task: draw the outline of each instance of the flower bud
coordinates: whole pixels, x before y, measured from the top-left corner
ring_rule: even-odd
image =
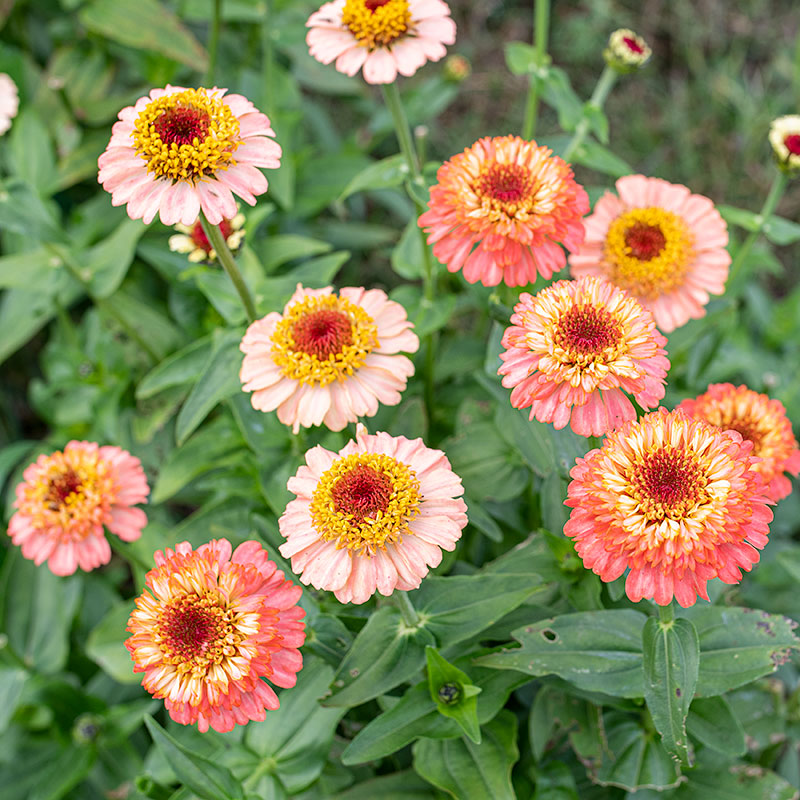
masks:
[[[441,702],[446,705],[455,705],[461,700],[462,690],[460,684],[453,682],[448,682],[440,686],[438,690],[438,697]]]
[[[649,59],[652,52],[645,40],[630,29],[618,29],[611,34],[608,45],[603,54],[607,64],[621,74],[635,71],[643,66]]]
[[[445,61],[443,70],[445,79],[452,82],[458,83],[468,78],[471,73],[471,64],[464,56],[457,54],[452,54]]]
[[[788,115],[776,119],[770,124],[769,139],[778,167],[790,175],[796,175],[800,169],[800,115]]]

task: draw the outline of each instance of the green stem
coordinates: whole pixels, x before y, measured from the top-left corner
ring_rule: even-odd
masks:
[[[403,107],[397,81],[382,85],[384,99],[393,119],[395,130],[400,148],[408,164],[412,180],[418,179],[421,175],[419,163],[417,157],[409,124]]]
[[[675,618],[674,613],[674,606],[672,600],[668,605],[660,606],[658,608],[659,620],[662,626],[668,626],[672,624]]]
[[[208,88],[214,85],[217,62],[219,38],[221,23],[222,0],[212,0],[213,4],[211,21],[208,44],[208,49],[209,57],[205,83]]]
[[[535,132],[538,113],[540,76],[537,72],[545,66],[549,30],[550,0],[535,0],[534,11],[534,39],[536,70],[530,75],[528,93],[526,103],[522,139],[531,140]]]
[[[252,323],[258,317],[252,295],[225,240],[218,226],[210,224],[202,212],[200,218],[205,233],[209,242],[213,248],[221,265],[228,275],[242,302],[249,322]]]
[[[419,617],[410,600],[406,591],[397,590],[391,595],[407,626],[414,628],[418,627],[420,623]]]
[[[774,212],[787,186],[788,178],[784,172],[778,170],[759,214],[760,221],[757,229],[751,232],[737,250],[736,255],[731,265],[727,282],[728,286],[733,286],[735,280],[740,273],[750,251],[762,232],[765,226]]]
[[[616,81],[618,73],[610,66],[606,65],[596,85],[588,104],[598,109],[602,109],[608,96]],[[565,161],[569,162],[573,155],[583,142],[589,130],[589,118],[584,114],[579,122],[571,140],[562,156]]]

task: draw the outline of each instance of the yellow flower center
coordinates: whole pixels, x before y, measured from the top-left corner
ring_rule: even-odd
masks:
[[[408,531],[408,522],[418,514],[420,501],[419,482],[413,470],[386,454],[364,453],[341,457],[321,476],[312,498],[310,510],[313,525],[324,541],[336,541],[336,548],[347,548],[356,553],[365,553],[371,557],[377,549],[398,541]]]
[[[686,224],[678,215],[660,208],[653,207],[632,209],[620,215],[609,227],[605,245],[605,258],[610,268],[609,278],[614,284],[630,291],[636,296],[652,300],[682,284],[689,264],[693,256],[692,237]]]
[[[376,323],[363,309],[344,298],[332,295],[318,297],[308,296],[291,307],[276,327],[272,337],[272,357],[287,378],[313,385],[325,386],[336,380],[343,381],[364,364],[368,354],[379,345]]]
[[[150,102],[139,114],[135,122],[132,136],[137,154],[147,162],[147,170],[156,176],[194,183],[206,176],[235,165],[233,154],[239,144],[239,121],[227,105],[220,100],[210,96],[201,87],[163,96]]]
[[[358,44],[367,48],[371,51],[377,48],[386,46],[402,36],[408,31],[411,23],[411,15],[407,0],[347,0],[342,11],[342,22],[358,40]]]

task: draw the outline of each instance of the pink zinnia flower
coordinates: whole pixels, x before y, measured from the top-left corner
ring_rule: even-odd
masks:
[[[13,80],[5,73],[0,73],[0,136],[8,131],[11,126],[11,120],[15,118],[17,114],[19,105],[19,100],[17,87]]]
[[[336,0],[325,4],[308,19],[307,41],[311,55],[325,65],[334,61],[337,71],[353,76],[363,67],[363,77],[370,84],[384,84],[393,82],[399,73],[405,76],[411,76],[428,61],[439,61],[446,53],[446,46],[455,43],[456,26],[450,16],[449,6],[441,0]]]
[[[760,459],[754,467],[764,478],[767,495],[775,502],[789,495],[792,489],[791,482],[783,473],[788,472],[796,477],[800,471],[800,451],[784,407],[780,401],[754,391],[743,385],[735,387],[730,383],[709,385],[708,390],[695,399],[686,399],[677,407],[688,415],[703,419],[718,428],[737,431],[743,438],[753,443],[753,455]]]
[[[190,89],[168,85],[165,89],[156,89],[121,111],[109,144],[99,160],[99,181],[112,196],[112,206],[127,204],[127,212],[132,219],[142,218],[147,225],[159,214],[163,224],[193,225],[202,211],[210,223],[217,225],[225,218],[234,218],[237,212],[234,193],[251,205],[268,189],[267,180],[258,168],[279,168],[282,148],[274,141],[269,119],[240,94],[226,95],[227,89]]]
[[[15,544],[21,546],[23,555],[39,565],[46,561],[54,575],[71,575],[78,567],[87,572],[110,561],[111,549],[104,533],[104,527],[124,541],[135,541],[148,521],[143,511],[132,506],[145,502],[149,491],[140,460],[120,448],[82,441],[70,441],[63,450],[41,456],[23,472],[24,482],[17,485],[14,506],[17,510],[10,520],[8,532]]]
[[[421,439],[412,440],[383,433],[371,435],[359,423],[356,438],[336,454],[318,446],[306,452],[306,463],[288,483],[289,490],[296,494],[279,520],[280,532],[288,541],[279,548],[303,583],[333,592],[340,602],[364,603],[377,591],[386,596],[397,590],[415,590],[431,567],[439,566],[442,548],[452,552],[467,521],[462,485],[443,452],[425,447]]]
[[[147,589],[138,597],[126,629],[133,634],[125,643],[135,664],[133,672],[145,672],[141,685],[157,698],[163,698],[171,718],[184,726],[197,722],[202,733],[212,728],[223,733],[252,720],[265,720],[267,711],[279,708],[279,699],[263,677],[280,687],[294,687],[303,660],[298,649],[305,640],[303,609],[297,606],[302,590],[284,577],[257,541],[246,541],[233,551],[229,540],[211,540],[194,551],[188,541],[154,555],[157,566],[146,574]]]
[[[666,340],[656,329],[652,315],[626,292],[596,278],[584,278],[578,281],[559,281],[534,295],[523,293],[501,342],[506,349],[499,357],[505,362],[498,371],[506,388],[512,387],[511,402],[515,408],[531,408],[530,418],[553,424],[559,430],[569,422],[574,432],[584,436],[600,436],[637,416],[627,395],[632,395],[643,409],[656,406],[665,393],[665,378],[670,365],[664,347]]]
[[[335,295],[330,287],[314,290],[299,285],[282,313],[274,312],[250,325],[240,346],[245,355],[240,374],[244,391],[252,391],[252,407],[264,411],[277,410],[278,418],[297,433],[300,428],[323,424],[335,432],[363,416],[374,416],[380,404],[397,405],[409,377],[415,373],[413,363],[399,352],[414,353],[420,344],[402,306],[390,300],[382,290],[347,287]]]
[[[560,242],[570,251],[576,251],[585,237],[582,216],[589,211],[588,195],[575,181],[571,167],[548,148],[515,136],[483,138],[442,165],[437,172],[438,183],[430,189],[429,210],[419,217],[419,223],[426,231],[435,256],[453,273],[463,268],[464,277],[470,283],[480,282],[487,287],[503,282],[511,287],[535,282],[538,275],[548,278],[567,264]]]
[[[174,227],[180,232],[169,237],[169,250],[187,254],[189,262],[196,263],[204,262],[213,264],[217,259],[217,255],[210,243],[202,226],[202,222],[198,219],[193,226],[187,226],[180,224]],[[229,249],[234,253],[240,248],[245,236],[245,215],[238,212],[233,219],[224,218],[219,225],[219,230]]]
[[[728,241],[727,226],[709,198],[693,194],[684,186],[640,175],[622,177],[615,183],[619,197],[608,192],[596,203],[593,214],[586,220],[586,238],[581,248],[568,259],[573,277],[592,275],[606,278],[616,285],[627,290],[652,312],[658,327],[668,333],[689,321],[704,316],[710,294],[722,295],[731,260],[726,248]]]
[[[608,435],[601,449],[592,450],[573,467],[566,504],[573,509],[563,532],[574,540],[576,549],[585,566],[610,583],[629,569],[625,591],[632,602],[651,597],[659,605],[668,605],[674,596],[683,608],[695,604],[698,595],[708,600],[706,582],[715,577],[728,584],[739,583],[742,569],[748,571],[760,559],[758,550],[766,546],[772,513],[762,477],[757,470],[751,444],[734,431],[722,431],[703,420],[688,417],[681,411],[668,412],[662,408]]]

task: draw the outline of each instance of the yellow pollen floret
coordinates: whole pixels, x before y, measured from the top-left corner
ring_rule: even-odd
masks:
[[[239,144],[240,123],[227,104],[207,94],[206,90],[201,88],[166,95],[150,102],[139,114],[135,121],[132,136],[137,154],[147,162],[147,170],[157,177],[167,177],[175,181],[195,182],[236,164],[233,155]],[[158,132],[158,121],[164,114],[173,114],[180,113],[192,113],[202,120],[205,133],[202,142],[196,135],[190,143],[164,142]]]
[[[385,454],[361,453],[338,458],[320,478],[312,498],[310,512],[313,525],[324,541],[335,541],[337,549],[347,548],[355,554],[365,554],[371,556],[379,549],[399,541],[403,535],[410,533],[407,523],[418,515],[421,497],[419,490],[420,484],[413,470],[406,465]],[[352,470],[364,465],[387,479],[391,487],[385,509],[377,511],[359,521],[354,514],[339,510],[334,499],[334,490],[337,482]]]
[[[632,209],[622,214],[610,225],[605,242],[605,260],[610,268],[609,277],[614,284],[630,291],[636,296],[652,300],[682,285],[688,267],[693,257],[693,240],[687,225],[679,216],[661,208],[652,207]],[[649,258],[635,256],[626,235],[638,225],[650,227],[659,231],[664,241],[660,251]]]
[[[358,40],[358,44],[371,51],[387,45],[401,37],[409,30],[411,23],[411,15],[407,0],[389,0],[382,5],[377,5],[366,0],[347,0],[342,11],[342,22]]]

